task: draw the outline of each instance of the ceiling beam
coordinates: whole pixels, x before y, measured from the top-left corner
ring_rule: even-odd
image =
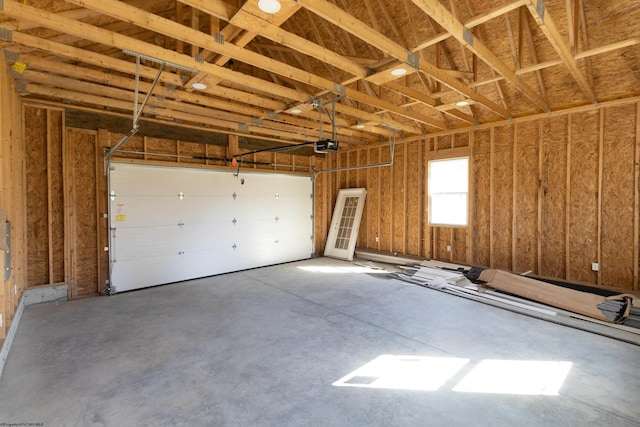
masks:
[[[154,88],[154,96],[172,99],[182,102],[187,109],[192,105],[196,107],[205,107],[244,115],[244,119],[238,120],[247,124],[262,121],[268,128],[270,123],[272,128],[293,132],[300,128],[306,128],[319,134],[319,127],[317,121],[293,115],[281,114],[274,117],[266,110],[256,106],[231,102],[227,99],[217,98],[180,90],[170,90],[164,86],[159,85]],[[51,61],[31,55],[21,55],[19,59],[28,66],[21,78],[39,83],[55,86],[57,81],[69,77],[79,80],[87,80],[105,85],[108,91],[111,87],[131,91],[135,90],[135,81],[130,78],[69,64]],[[363,139],[373,141],[372,137],[360,131],[356,131],[345,126],[338,127],[338,131],[345,142],[354,143],[362,142]],[[42,76],[37,75],[38,81],[32,78],[32,69],[51,73],[51,80],[44,81]],[[150,90],[151,84],[141,80],[138,84],[141,93],[146,93]],[[87,93],[97,93],[101,89],[85,86]],[[322,124],[323,132],[331,132],[333,128],[328,124]],[[50,71],[54,69],[57,76]],[[134,99],[130,95],[127,99]]]
[[[365,68],[350,60],[334,52],[295,34],[289,32],[260,18],[244,10],[239,10],[229,23],[245,29],[251,28],[262,36],[267,38],[279,44],[290,48],[304,54],[315,58],[323,62],[326,62],[355,76],[366,77],[366,72]]]
[[[73,0],[71,1],[89,8],[99,10],[106,14],[168,36],[181,39],[188,43],[194,44],[282,76],[332,92],[336,90],[336,83],[329,80],[257,53],[229,43],[223,44],[216,42],[211,36],[162,17],[148,13],[144,11],[115,0]],[[446,129],[446,125],[440,121],[402,108],[382,100],[351,89],[346,89],[346,96],[375,107],[387,110],[399,115],[439,129]],[[297,90],[297,94],[304,93]],[[276,86],[281,90],[281,86]],[[309,100],[307,95],[305,100]]]
[[[291,133],[266,130],[260,126],[250,125],[244,125],[240,126],[237,122],[228,120],[218,119],[209,115],[200,115],[193,112],[185,112],[173,110],[166,108],[159,107],[152,110],[156,116],[166,116],[182,121],[196,123],[202,123],[229,130],[236,134],[244,136],[255,136],[260,135],[272,137],[275,134],[287,141],[294,142],[314,141],[317,137],[306,136],[298,133]],[[133,111],[133,102],[115,99],[105,96],[96,95],[63,88],[58,88],[50,87],[39,84],[27,83],[22,92],[56,98],[87,105],[92,105],[99,108],[111,108],[126,111]],[[200,110],[196,112],[204,112]]]
[[[404,62],[408,61],[409,52],[404,48],[351,15],[326,0],[297,0],[303,7],[366,42],[372,45],[400,61]],[[502,107],[485,97],[481,95],[437,67],[424,61],[420,61],[417,68],[467,97],[477,100],[486,107],[503,117],[508,117],[509,113]]]
[[[151,96],[148,103],[146,113],[155,115],[155,110],[164,109],[161,115],[167,115],[167,112],[190,113],[199,116],[213,118],[235,123],[239,126],[244,125],[260,128],[260,133],[289,140],[304,139],[318,139],[320,130],[287,125],[269,120],[264,120],[238,113],[224,111],[224,103],[219,103],[215,108],[211,102],[207,105],[200,105],[174,100],[157,94]],[[28,71],[23,74],[19,80],[57,88],[65,89],[77,92],[133,103],[135,93],[133,89],[121,89],[98,84],[81,81],[69,78],[36,71]],[[357,143],[358,139],[349,139],[349,142]]]
[[[524,0],[516,0],[477,15],[465,22],[464,21],[464,26],[470,29],[474,27],[489,21],[499,16],[503,15],[524,5]],[[415,45],[411,50],[414,52],[421,50],[445,40],[451,37],[453,35],[447,32],[443,32],[436,35]]]
[[[548,103],[536,92],[527,85],[521,82],[518,76],[483,43],[466,27],[451,14],[444,6],[437,2],[425,0],[412,0],[416,5],[447,31],[451,33],[455,39],[485,62],[489,66],[509,81],[540,108],[545,111],[549,111]]]
[[[293,100],[304,102],[309,99],[309,95],[245,74],[212,64],[200,63],[190,56],[182,54],[148,43],[99,28],[82,22],[71,20],[43,10],[13,1],[6,1],[1,3],[0,11],[6,15],[14,18],[37,23],[41,26],[96,42],[108,45],[119,49],[135,51],[163,61],[196,70],[201,70],[225,80],[262,92],[269,92],[274,95]],[[181,26],[187,31],[188,27]],[[168,21],[176,25],[174,21]]]
[[[52,54],[88,64],[129,74],[134,75],[136,67],[134,63],[114,58],[82,49],[51,41],[20,32],[15,31],[11,33],[13,42],[36,49],[52,53]],[[179,75],[165,71],[160,76],[159,81],[175,86],[180,86],[182,82]],[[157,69],[142,65],[140,65],[140,76],[151,79],[154,79],[157,74]]]
[[[224,9],[232,17],[245,7],[249,7],[249,2],[245,3],[241,9],[234,8],[227,3],[217,2],[210,0],[204,2],[200,0],[182,0],[183,3],[210,15],[212,19],[221,19],[215,15],[217,10]],[[229,23],[220,33],[224,40],[233,41],[237,46],[244,47],[252,41],[258,34],[253,31],[247,30],[235,40],[233,38],[243,30]],[[276,16],[268,19],[277,27],[283,23],[297,11],[300,7],[295,4],[286,4]],[[222,55],[214,60],[215,65],[223,66],[230,60],[229,56]],[[194,82],[202,81],[204,73],[200,73],[190,81],[185,84],[190,87]],[[213,86],[217,85],[220,80],[209,79],[209,83]],[[211,52],[204,49],[202,54],[211,54]],[[213,57],[206,59],[208,63]]]
[[[594,90],[585,77],[579,69],[576,61],[572,54],[570,49],[563,40],[551,16],[541,0],[526,0],[525,5],[538,25],[576,81],[586,95],[590,102],[597,104],[598,102]]]

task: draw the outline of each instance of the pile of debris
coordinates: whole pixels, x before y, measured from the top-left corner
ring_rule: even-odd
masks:
[[[575,289],[529,277],[500,270],[465,266],[444,262],[400,257],[369,251],[356,250],[356,256],[361,259],[396,265],[398,271],[389,273],[392,277],[414,284],[538,318],[640,345],[640,299],[636,296],[628,293],[596,292]]]

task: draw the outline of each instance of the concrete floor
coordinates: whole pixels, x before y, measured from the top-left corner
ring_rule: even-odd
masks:
[[[70,302],[46,303],[27,307],[0,382],[0,423],[42,423],[46,426],[527,426],[640,426],[640,347],[538,320],[402,282],[344,271],[354,264],[321,258],[104,297]],[[507,361],[534,361],[548,368],[551,362],[572,362],[557,394],[551,386],[540,396],[540,387],[523,392],[512,388],[534,382],[546,373],[533,375],[530,365],[511,371]],[[399,361],[383,375],[361,372],[346,381],[350,388],[331,385],[381,355],[405,355],[423,358]],[[499,368],[466,392],[461,385],[484,367],[495,365]],[[447,374],[446,367],[462,359],[467,363]],[[311,272],[300,267],[322,267],[326,272]],[[388,388],[370,388],[386,378]],[[428,383],[442,376],[439,384]]]

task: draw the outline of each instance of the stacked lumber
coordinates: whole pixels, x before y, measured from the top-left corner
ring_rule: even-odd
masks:
[[[361,253],[357,256],[367,259],[370,254],[376,262],[384,263],[388,262],[401,271],[388,274],[402,281],[533,317],[613,338],[640,346],[640,308],[634,295],[624,294],[605,296],[575,290],[500,270],[474,268],[467,266],[432,260],[424,260],[419,262],[389,254]]]

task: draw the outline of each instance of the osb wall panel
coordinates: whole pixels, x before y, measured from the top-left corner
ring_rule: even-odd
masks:
[[[145,138],[141,136],[133,136],[122,145],[118,152],[114,153],[114,157],[120,158],[137,159],[141,160],[145,158],[144,154],[145,150]],[[113,147],[126,135],[116,133],[109,133],[109,146]]]
[[[473,171],[472,180],[474,184],[472,196],[469,201],[473,206],[474,215],[473,220],[472,245],[472,262],[478,265],[485,266],[489,266],[491,262],[490,254],[491,226],[491,212],[490,208],[491,204],[491,130],[483,130],[474,132],[474,142],[472,159],[473,165]]]
[[[602,194],[601,269],[601,281],[603,285],[626,288],[633,288],[634,214],[634,187],[635,137],[636,124],[635,119],[635,105],[629,104],[616,107],[604,109],[604,124]]]
[[[433,251],[433,258],[443,260],[450,260],[450,253],[447,249],[447,246],[451,246],[451,229],[443,227],[432,227]]]
[[[539,155],[539,121],[532,121],[515,124],[515,137],[514,153],[515,169],[514,173],[515,187],[515,205],[514,209],[515,217],[515,256],[513,269],[518,272],[531,271],[538,272],[538,183]]]
[[[454,148],[463,147],[468,147],[469,145],[469,138],[470,134],[466,132],[462,133],[459,133],[454,135],[453,146]]]
[[[567,259],[568,269],[566,279],[596,284],[597,274],[591,270],[591,263],[597,261],[598,235],[598,179],[599,157],[599,111],[590,112],[570,115],[571,131],[569,144],[570,148],[569,183],[569,216],[568,243],[569,251]]]
[[[388,252],[392,250],[392,211],[392,206],[394,202],[393,185],[393,167],[380,167],[380,178],[379,189],[380,187],[379,213],[380,217],[379,222],[379,230],[380,250]],[[388,146],[385,145],[380,148],[380,157],[382,162],[390,162],[391,158]]]
[[[67,224],[69,232],[69,280],[71,297],[75,298],[93,295],[98,293],[98,260],[97,231],[98,225],[97,162],[103,160],[97,144],[97,134],[93,132],[68,129],[66,134],[65,149],[66,175],[65,179],[67,188]]]
[[[436,143],[437,150],[441,150],[448,149],[452,147],[452,136],[450,135],[443,135],[445,136],[440,136],[435,139],[435,145]]]
[[[48,166],[48,176],[50,188],[49,196],[50,216],[50,225],[49,230],[51,238],[50,243],[51,274],[50,283],[60,283],[65,281],[64,272],[64,214],[63,161],[63,129],[64,113],[60,110],[48,110],[49,116],[48,123],[49,131]]]
[[[508,270],[512,270],[512,249],[513,187],[513,141],[514,133],[513,126],[501,126],[494,128],[493,157],[492,174],[493,172],[492,193],[492,232],[493,246],[492,267]]]
[[[217,145],[205,145],[205,152],[208,158],[207,163],[209,165],[213,165],[224,166],[227,164],[225,161],[215,160],[212,159],[223,159],[227,157],[227,151],[226,147],[224,147]]]
[[[465,264],[468,263],[467,256],[467,234],[466,229],[462,228],[452,228],[452,243],[451,260],[454,262],[461,263]]]
[[[356,244],[357,247],[366,247],[368,239],[368,228],[366,225],[368,221],[368,213],[366,207],[368,201],[365,199],[365,207],[363,211],[361,222]],[[354,180],[352,184],[354,188],[367,188],[366,175],[366,170],[357,169],[359,170],[354,170]],[[352,161],[355,162],[354,165],[363,164],[367,164],[367,149],[358,149],[351,154]]]
[[[253,161],[256,163],[252,166],[256,169],[259,168],[272,168],[271,164],[273,163],[273,153],[256,153],[253,157]],[[221,157],[224,158],[226,154],[222,153]]]
[[[375,249],[379,249],[379,245],[380,197],[380,178],[381,168],[371,168],[366,170],[367,174],[367,193],[365,205],[366,217],[367,239],[367,248]],[[380,156],[380,147],[376,146],[367,149],[368,153],[368,164],[373,164],[379,162]]]
[[[538,274],[551,277],[565,277],[566,241],[566,230],[567,160],[567,116],[560,116],[543,121],[542,150],[541,187],[540,262]]]
[[[290,172],[294,171],[294,163],[292,154],[273,153],[274,162],[277,169],[286,172]]]
[[[532,270],[541,275],[617,288],[638,289],[634,277],[640,242],[635,242],[638,215],[635,191],[640,185],[635,181],[640,165],[635,164],[639,142],[638,103],[627,103],[586,112],[579,111],[529,120],[522,120],[474,130],[397,144],[394,167],[364,170],[367,193],[366,220],[366,236],[360,238],[358,244],[368,248],[517,271]],[[471,145],[470,228],[429,227],[428,223],[427,164],[434,151]],[[388,160],[388,146],[355,149],[356,154],[341,154],[334,157],[344,166],[353,166],[354,156],[359,166]],[[600,271],[591,271],[591,263],[600,260]],[[356,184],[360,187],[362,176],[356,173]],[[336,182],[346,183],[349,178],[334,178]],[[605,116],[600,127],[600,113]]]
[[[365,202],[365,207],[362,213],[362,219],[360,222],[360,229],[358,232],[358,237],[356,243],[356,247],[363,248],[367,247],[369,240],[369,229],[366,224],[369,222],[367,207],[369,194],[366,195]],[[354,188],[367,188],[367,173],[366,169],[358,169],[354,171],[355,173],[355,179]],[[368,157],[368,150],[364,149],[360,149],[355,152],[356,156],[354,165],[369,164]]]
[[[182,141],[177,141],[178,146],[177,150],[180,156],[177,161],[181,163],[194,164],[206,164],[206,159],[207,155],[206,150],[206,146],[202,144]]]
[[[144,137],[145,141],[146,151],[149,153],[157,153],[155,154],[147,154],[145,159],[149,160],[172,161],[177,162],[178,158],[178,146],[175,141],[171,140],[149,137]]]
[[[392,167],[391,191],[394,196],[390,205],[391,215],[392,245],[392,252],[406,253],[405,237],[406,235],[406,184],[405,180],[406,154],[406,144],[402,144],[397,144],[395,148],[394,163]]]
[[[350,170],[347,174],[347,188],[357,188],[357,180],[358,170]],[[349,152],[347,156],[347,166],[353,166],[358,165],[358,154],[359,150],[355,150]]]
[[[49,284],[49,231],[48,218],[49,204],[47,192],[48,185],[47,168],[47,109],[32,107],[24,107],[24,122],[29,124],[25,129],[24,139],[25,145],[25,160],[27,167],[26,175],[27,207],[27,255],[28,269],[27,274],[29,287]]]
[[[420,141],[414,141],[407,144],[407,157],[406,161],[407,165],[406,212],[406,242],[407,246],[406,251],[409,254],[418,256],[422,255],[422,236],[421,232],[423,225],[423,220],[424,216],[422,210],[423,190],[424,186],[423,179],[424,173],[422,167],[422,145]]]
[[[319,174],[314,181],[314,230],[315,254],[322,254],[326,243],[326,237],[328,232],[331,213],[329,204],[330,194],[330,186],[329,182],[330,176],[327,174]],[[326,169],[326,162],[323,160],[316,159],[315,165],[318,170]]]

